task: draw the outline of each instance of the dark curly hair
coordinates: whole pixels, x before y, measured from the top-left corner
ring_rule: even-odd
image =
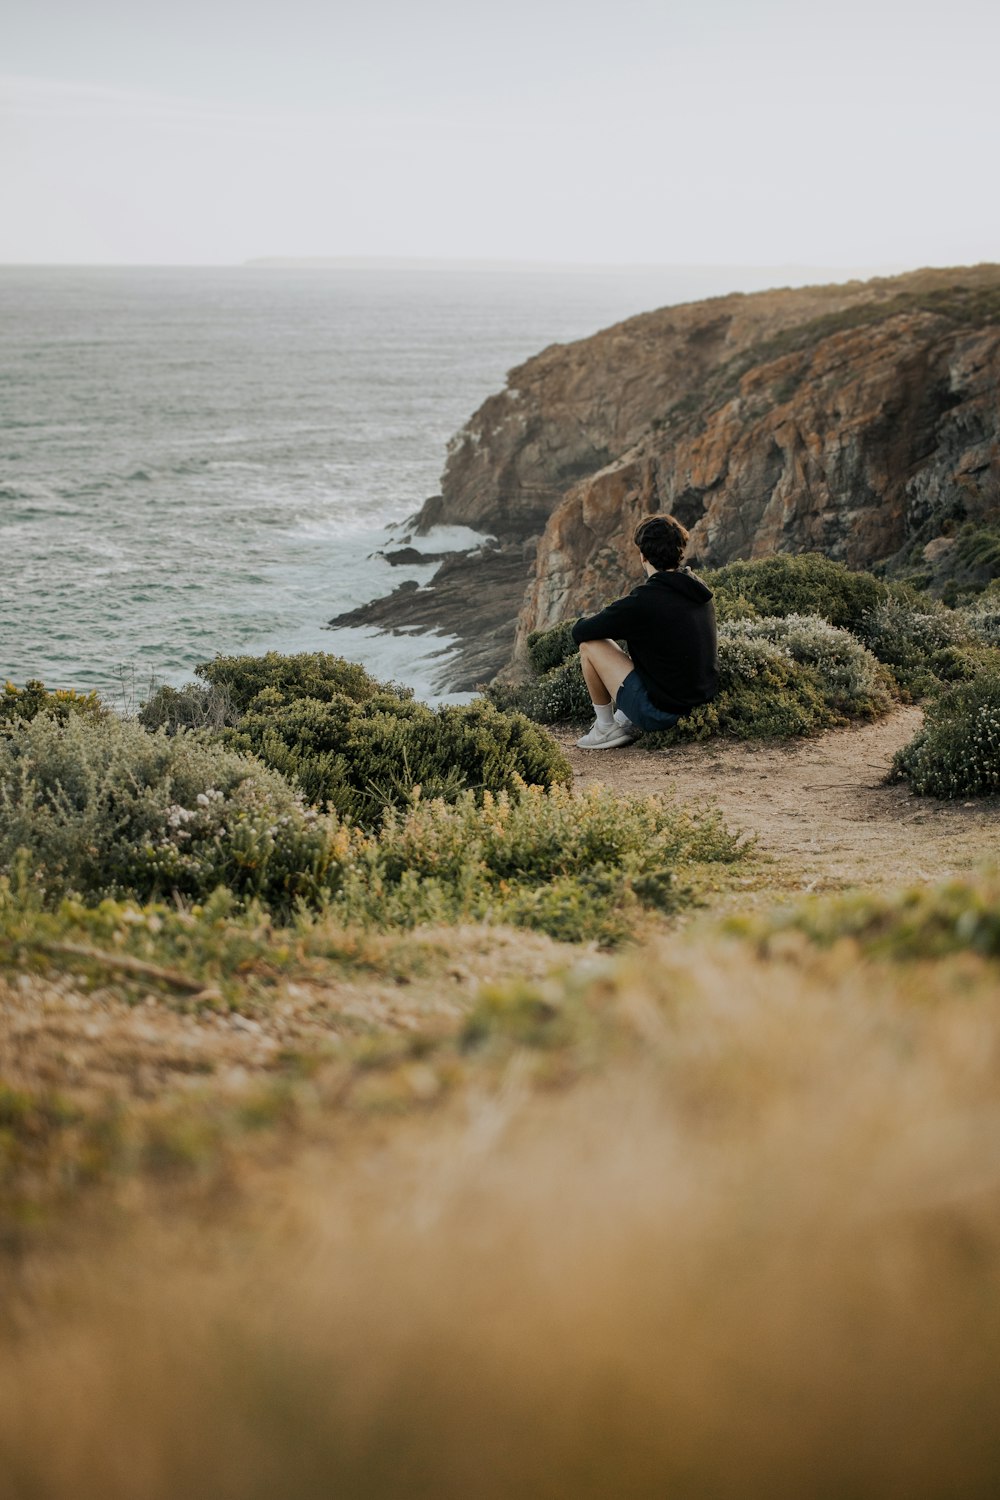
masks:
[[[687,529],[670,514],[650,516],[642,520],[635,529],[633,539],[643,556],[657,570],[675,570],[680,564],[689,536]]]

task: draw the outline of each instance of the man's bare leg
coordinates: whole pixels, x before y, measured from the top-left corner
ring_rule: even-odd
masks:
[[[634,668],[632,660],[613,640],[606,639],[585,642],[580,645],[581,662],[584,678],[594,705],[610,705],[617,695],[621,685]]]
[[[610,748],[631,742],[637,732],[622,715],[622,723],[615,723],[613,703],[625,679],[633,669],[632,659],[610,639],[583,642],[580,647],[581,665],[595,713],[596,722],[592,729],[577,742],[578,746],[585,749]]]

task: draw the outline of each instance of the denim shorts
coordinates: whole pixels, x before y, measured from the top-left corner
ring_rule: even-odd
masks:
[[[624,713],[636,727],[647,731],[664,730],[674,726],[680,719],[681,715],[659,709],[653,704],[638,672],[633,669],[625,679],[617,693],[616,708]]]

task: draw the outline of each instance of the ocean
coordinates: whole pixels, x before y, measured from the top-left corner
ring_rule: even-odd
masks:
[[[557,274],[548,271],[228,268],[0,268],[0,678],[97,691],[128,707],[155,681],[179,683],[216,654],[329,650],[429,696],[450,638],[326,629],[328,619],[409,579],[426,582],[434,567],[392,567],[374,554],[438,487],[447,441],[488,394],[501,389],[508,369],[552,342],[572,340],[649,308],[729,289],[724,271],[706,288],[705,275],[662,270]],[[473,535],[451,532],[430,538],[434,550],[469,544]]]

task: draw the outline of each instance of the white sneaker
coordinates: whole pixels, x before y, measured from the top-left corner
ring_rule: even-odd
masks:
[[[576,742],[578,748],[593,749],[615,748],[630,744],[637,738],[639,731],[633,726],[627,729],[616,723],[607,728],[603,728],[595,721],[591,729]]]

